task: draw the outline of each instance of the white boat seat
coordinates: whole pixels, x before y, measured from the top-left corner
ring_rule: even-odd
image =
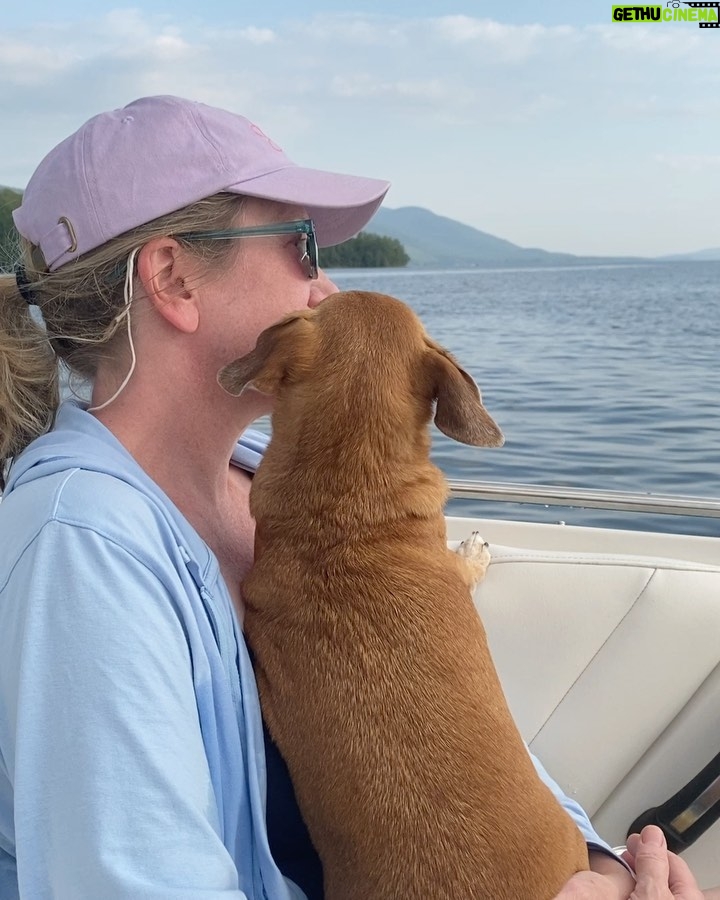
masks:
[[[633,554],[633,532],[627,542],[627,552],[589,553],[563,549],[537,549],[492,544],[492,526],[483,521],[478,529],[491,542],[492,564],[474,596],[488,633],[491,649],[511,708],[526,741],[567,793],[584,806],[599,833],[613,845],[624,843],[627,828],[637,815],[669,798],[703,768],[720,749],[720,566],[689,560]],[[720,822],[708,830],[684,855],[704,887],[720,883]],[[555,526],[559,542],[573,530]],[[465,534],[479,523],[462,519]],[[647,548],[647,535],[637,537],[638,545]],[[448,536],[459,536],[457,519]]]

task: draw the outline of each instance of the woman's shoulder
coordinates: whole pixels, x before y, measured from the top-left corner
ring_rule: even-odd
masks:
[[[123,531],[131,519],[167,518],[171,513],[171,503],[163,504],[161,499],[119,474],[76,467],[70,467],[19,485],[4,498],[0,508],[4,518],[33,518],[39,521],[55,521],[87,527],[105,527],[109,529],[123,523]]]
[[[183,542],[180,536],[183,528],[179,512],[161,492],[154,493],[115,474],[78,468],[56,472],[17,487],[0,502],[0,536],[8,551],[8,559],[18,558],[32,542],[52,529],[70,528],[88,534],[88,545],[97,548],[98,539],[123,547],[140,558],[155,559],[166,557],[171,546]]]

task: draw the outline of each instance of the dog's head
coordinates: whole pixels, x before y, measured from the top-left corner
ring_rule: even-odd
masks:
[[[385,395],[396,403],[424,404],[428,410],[435,401],[435,425],[452,439],[475,446],[501,446],[504,440],[501,431],[482,404],[480,392],[473,379],[457,364],[452,355],[428,337],[415,313],[399,300],[381,294],[366,292],[342,292],[329,297],[313,310],[307,309],[291,314],[262,332],[253,351],[225,366],[218,374],[218,382],[230,394],[238,396],[248,387],[278,398],[289,395],[294,385],[309,385],[317,389],[318,402],[330,403],[333,389],[353,394],[356,398]],[[421,418],[428,419],[427,410],[421,409]]]

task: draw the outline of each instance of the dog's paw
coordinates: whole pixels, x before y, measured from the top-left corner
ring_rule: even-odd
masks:
[[[484,562],[486,566],[490,561],[489,545],[478,532],[472,532],[470,536],[460,544],[456,551],[459,556],[479,562]]]
[[[467,539],[460,544],[456,551],[457,555],[462,558],[466,565],[469,586],[473,589],[483,578],[491,559],[488,543],[484,540],[478,532],[473,532]]]

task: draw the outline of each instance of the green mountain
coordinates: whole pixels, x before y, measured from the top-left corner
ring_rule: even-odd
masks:
[[[0,186],[0,271],[11,266],[13,261],[15,246],[15,232],[11,214],[14,209],[19,206],[22,198],[22,191],[11,188]]]
[[[674,254],[658,258],[665,261],[720,261],[720,248],[708,248],[699,251],[682,254]]]
[[[536,248],[524,248],[469,226],[419,207],[406,207],[395,209],[381,207],[366,228],[368,232],[395,238],[401,242],[410,258],[410,266],[417,267],[455,268],[476,267],[560,266],[609,264],[634,261],[632,257],[582,257],[564,253],[555,253]]]

